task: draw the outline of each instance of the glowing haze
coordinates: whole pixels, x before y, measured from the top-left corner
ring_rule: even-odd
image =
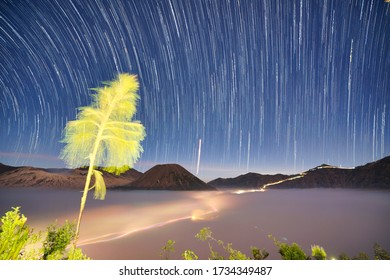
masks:
[[[147,135],[142,144],[144,152],[135,168],[143,172],[158,163],[174,162],[207,179],[253,171],[261,173],[298,172],[323,163],[354,167],[390,154],[390,4],[378,0],[356,1],[298,1],[265,0],[229,1],[145,0],[91,1],[26,0],[22,1],[1,1],[0,9],[0,161],[6,164],[62,167],[62,161],[56,160],[61,150],[61,133],[67,121],[75,118],[76,108],[90,104],[89,88],[101,86],[100,81],[110,81],[123,71],[138,75],[140,86],[137,118],[145,125]]]

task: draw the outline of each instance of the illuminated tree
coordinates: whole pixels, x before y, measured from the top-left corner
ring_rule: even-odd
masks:
[[[79,235],[81,220],[87,197],[88,191],[95,189],[94,198],[104,200],[106,192],[106,186],[103,178],[103,174],[96,167],[102,167],[106,171],[118,175],[133,167],[134,162],[138,159],[142,150],[140,143],[145,138],[145,127],[139,122],[131,120],[136,112],[136,104],[139,97],[136,92],[140,86],[135,75],[123,74],[119,74],[116,80],[106,83],[104,87],[95,89],[96,93],[92,95],[93,99],[91,106],[83,107],[79,109],[77,120],[69,121],[64,130],[64,139],[61,141],[67,144],[62,151],[61,158],[65,160],[69,167],[75,168],[76,167],[89,166],[81,202],[74,243],[75,248]],[[95,183],[91,186],[92,175]]]

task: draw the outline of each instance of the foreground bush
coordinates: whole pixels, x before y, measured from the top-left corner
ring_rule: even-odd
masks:
[[[23,252],[25,247],[29,244],[35,243],[37,241],[38,237],[32,234],[32,230],[26,225],[27,218],[19,212],[19,207],[15,208],[14,207],[12,211],[7,212],[1,219],[0,236],[0,259],[5,260],[14,260],[23,258]]]
[[[208,260],[262,260],[266,259],[269,255],[268,251],[251,246],[251,250],[252,256],[249,257],[240,251],[233,248],[231,243],[225,244],[225,242],[214,237],[210,228],[207,227],[202,229],[194,236],[201,241],[207,242],[209,249],[209,253]],[[278,251],[283,260],[327,260],[327,253],[323,247],[316,245],[311,245],[311,256],[307,255],[301,247],[296,243],[289,244],[281,242],[271,235],[268,237],[273,240],[274,244],[278,249]],[[374,250],[374,259],[379,260],[389,260],[390,256],[387,251],[382,248],[379,244],[375,243],[373,248]],[[354,257],[350,257],[344,253],[341,253],[338,258],[340,260],[369,260],[368,254],[361,252]],[[162,248],[163,252],[160,256],[165,256],[165,260],[169,258],[169,253],[174,252],[175,241],[169,240],[166,245]],[[199,258],[195,252],[191,250],[186,250],[181,255],[184,260],[198,260]]]
[[[75,237],[75,224],[67,222],[62,226],[57,226],[55,223],[49,226],[46,233],[39,232],[41,233],[34,234],[32,229],[26,224],[27,219],[24,215],[20,213],[20,207],[15,207],[12,211],[8,211],[1,219],[0,234],[0,260],[83,260],[88,259],[79,248],[67,250],[68,245],[72,242]]]

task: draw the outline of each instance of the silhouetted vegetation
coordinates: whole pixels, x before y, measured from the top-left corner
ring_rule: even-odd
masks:
[[[374,259],[379,260],[390,260],[390,254],[379,245],[380,244],[375,243],[374,246]]]
[[[169,258],[170,253],[175,251],[174,246],[176,242],[172,240],[168,240],[164,246],[162,248],[162,252],[160,254],[161,257],[164,257],[164,259],[168,260]]]
[[[32,228],[27,225],[27,219],[24,215],[20,213],[20,208],[16,207],[9,211],[1,218],[0,231],[0,260],[88,260],[89,258],[82,253],[81,249],[70,246],[76,235],[75,228],[75,224],[66,221],[64,225],[59,226],[55,223],[50,225],[45,232],[34,233]],[[269,252],[264,249],[260,249],[254,246],[250,247],[251,256],[248,256],[242,252],[234,248],[232,243],[227,243],[214,237],[210,228],[204,227],[194,236],[199,240],[207,243],[209,250],[208,260],[264,260],[269,256]],[[272,239],[279,252],[283,260],[327,260],[327,253],[323,247],[316,245],[311,245],[311,256],[308,256],[300,246],[296,243],[289,244],[278,240],[270,234],[269,238]],[[390,260],[390,256],[388,252],[375,242],[373,248],[375,260]],[[175,252],[175,246],[176,242],[172,240],[168,240],[162,248],[161,257],[165,259],[170,259],[171,253]],[[360,252],[356,256],[350,257],[346,254],[342,253],[338,256],[337,260],[368,260],[369,256],[364,252]],[[185,250],[180,256],[186,260],[199,260],[198,254],[191,250]]]
[[[274,243],[279,249],[279,253],[284,260],[305,260],[309,259],[309,258],[297,243],[293,243],[290,245],[286,243],[283,243],[279,241],[274,237],[271,235],[269,235],[269,238],[273,239]]]
[[[53,224],[48,227],[46,233],[39,232],[36,235],[33,231],[26,223],[27,219],[24,215],[20,213],[20,207],[15,207],[12,211],[8,211],[1,219],[0,234],[0,259],[4,260],[85,260],[89,258],[84,255],[80,249],[74,249],[73,247],[68,250],[67,249],[75,237],[75,225],[66,221],[64,225],[60,226]]]
[[[269,256],[269,252],[267,250],[258,248],[253,246],[250,247],[251,255],[250,257],[233,247],[232,243],[225,244],[225,242],[214,237],[210,228],[204,227],[194,236],[199,240],[207,243],[209,250],[208,260],[264,260]],[[318,245],[311,245],[311,256],[306,254],[302,248],[296,243],[289,244],[278,240],[270,234],[268,237],[273,240],[274,244],[278,249],[278,252],[283,260],[327,260],[327,254],[324,248]],[[379,244],[375,243],[374,246],[374,259],[379,260],[389,260],[390,256],[387,251],[382,248]],[[350,257],[346,254],[342,253],[338,256],[337,260],[368,260],[369,256],[363,252],[359,252],[356,256]],[[191,250],[186,250],[182,253],[181,257],[186,260],[198,260],[199,258],[195,252]],[[169,255],[170,252],[174,252],[175,241],[169,240],[163,248],[165,257]]]

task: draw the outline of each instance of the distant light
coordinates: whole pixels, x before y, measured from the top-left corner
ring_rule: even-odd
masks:
[[[262,188],[258,189],[254,189],[244,190],[236,190],[231,193],[238,194],[248,193],[259,192],[265,192],[266,190]]]

